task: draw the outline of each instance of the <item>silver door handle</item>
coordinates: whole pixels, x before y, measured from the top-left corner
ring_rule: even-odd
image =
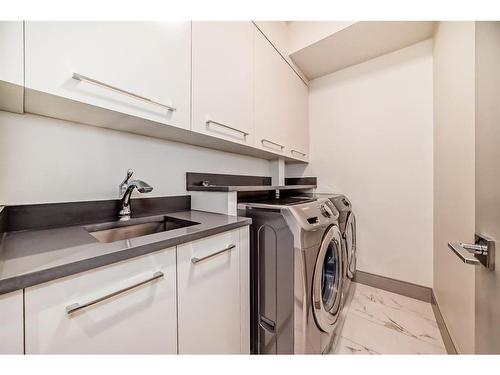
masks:
[[[457,243],[448,243],[449,248],[465,263],[476,265],[481,264],[490,270],[495,270],[495,240],[485,235],[475,233],[475,244]]]
[[[285,146],[275,142],[271,141],[267,139],[262,139],[261,142],[264,146],[264,143],[267,143],[280,147],[281,150],[283,150]]]
[[[214,124],[240,133],[245,137],[249,135],[249,133],[245,131],[239,129],[216,121],[210,120],[208,120],[205,122],[208,128],[211,125],[209,124]]]
[[[154,101],[153,100],[139,95],[122,89],[116,87],[108,84],[74,72],[72,78],[76,80],[82,81],[104,88],[108,89],[115,92],[129,96],[133,98],[141,100],[154,105],[160,106],[166,109],[171,112],[176,111],[176,108],[165,104]]]
[[[96,304],[103,301],[133,289],[151,282],[160,278],[164,277],[164,273],[160,271],[154,273],[152,277],[119,290],[105,295],[88,302],[80,304],[81,303],[75,303],[70,305],[66,307],[66,311],[68,315],[69,315],[83,309]]]
[[[470,251],[461,244],[457,243],[448,243],[448,246],[464,263],[469,264],[476,265],[480,264],[479,260],[474,256],[474,253],[468,252]]]
[[[233,244],[232,244],[227,247],[221,250],[220,250],[208,255],[201,258],[199,258],[195,257],[191,259],[191,261],[193,264],[197,264],[197,263],[211,258],[223,253],[231,250],[235,248],[237,246]]]
[[[307,154],[299,151],[297,150],[292,149],[291,151],[292,155],[294,153],[304,156],[303,157],[307,156]]]

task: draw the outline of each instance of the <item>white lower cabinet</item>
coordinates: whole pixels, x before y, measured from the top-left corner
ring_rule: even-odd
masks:
[[[179,354],[244,354],[249,352],[249,278],[248,227],[219,234],[183,245],[177,247],[178,255],[178,338]]]
[[[23,354],[23,291],[19,290],[11,293],[0,295],[0,354]]]
[[[161,251],[25,289],[25,336],[26,354],[177,354],[176,256],[174,247]]]
[[[35,286],[25,289],[24,303],[25,309],[25,354],[248,354],[250,341],[249,250],[249,227],[247,226],[185,244]],[[23,291],[13,293],[0,296],[0,318],[13,324],[0,325],[0,353],[23,353]]]

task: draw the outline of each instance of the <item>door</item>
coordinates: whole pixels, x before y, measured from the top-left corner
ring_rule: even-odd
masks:
[[[253,145],[254,128],[253,123],[253,76],[254,72],[253,59],[254,42],[253,25],[250,21],[218,22],[193,22],[193,28],[192,49],[193,53],[192,80],[192,95],[193,115],[192,130],[201,133],[239,143]]]
[[[338,319],[342,303],[342,288],[344,268],[342,252],[343,250],[340,229],[336,226],[332,226],[326,233],[323,238],[314,270],[312,300],[314,315],[316,322],[321,330],[328,333],[332,332]]]
[[[25,80],[26,88],[149,120],[186,129],[190,128],[190,77],[191,53],[190,44],[191,28],[189,22],[29,22],[25,23]],[[27,111],[37,109],[37,105],[27,100]]]
[[[498,106],[498,97],[500,97],[500,72],[497,68],[500,64],[500,22],[475,22],[475,138],[474,165],[475,173],[475,244],[449,243],[450,248],[465,263],[473,268],[474,278],[474,352],[480,354],[500,354],[500,258],[498,249],[500,237],[500,169],[498,161],[500,157],[500,149],[498,145],[500,141],[500,110]],[[463,234],[472,236],[472,232]]]
[[[498,105],[498,99],[500,95],[500,72],[498,68],[500,64],[500,22],[476,22],[476,118],[475,141],[475,175],[476,233],[485,235],[495,240],[497,249],[494,256],[494,271],[482,265],[475,266],[475,351],[482,354],[491,353],[500,354],[500,348],[500,237],[500,169],[499,165],[500,155],[500,109]]]
[[[178,342],[179,354],[238,354],[242,353],[241,342],[242,323],[241,316],[240,277],[240,241],[238,229],[177,246],[178,264],[177,268],[178,286]]]

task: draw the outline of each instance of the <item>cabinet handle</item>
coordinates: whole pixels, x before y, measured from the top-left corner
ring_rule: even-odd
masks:
[[[210,120],[208,120],[205,122],[208,128],[211,124],[213,124],[232,130],[241,133],[245,137],[249,135],[249,133],[244,131],[237,128],[232,127],[216,121]]]
[[[85,303],[81,304],[75,303],[66,307],[66,311],[68,315],[69,315],[82,309],[86,308],[113,297],[143,285],[151,282],[160,278],[164,277],[164,273],[160,271],[154,273],[152,277],[114,292],[108,294]]]
[[[220,250],[208,255],[201,258],[199,258],[195,257],[191,259],[191,261],[193,264],[197,264],[197,263],[211,258],[223,253],[231,250],[237,246],[233,244],[230,244],[229,246],[221,250]]]
[[[267,143],[280,147],[281,150],[283,150],[285,146],[275,142],[271,141],[267,139],[262,139],[261,142],[264,146],[264,143]]]
[[[303,157],[307,156],[307,154],[297,150],[292,149],[291,151],[292,155],[294,153],[304,156]]]
[[[162,107],[172,112],[177,110],[174,107],[154,101],[150,99],[116,87],[94,79],[82,75],[74,72],[72,78],[76,80],[82,81],[114,91],[146,102],[152,104]]]

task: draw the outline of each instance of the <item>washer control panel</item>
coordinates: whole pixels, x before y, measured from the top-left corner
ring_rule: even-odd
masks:
[[[315,201],[289,207],[288,208],[299,224],[304,230],[313,230],[317,228],[333,224],[337,222],[339,215],[338,211],[329,199],[319,199]]]

